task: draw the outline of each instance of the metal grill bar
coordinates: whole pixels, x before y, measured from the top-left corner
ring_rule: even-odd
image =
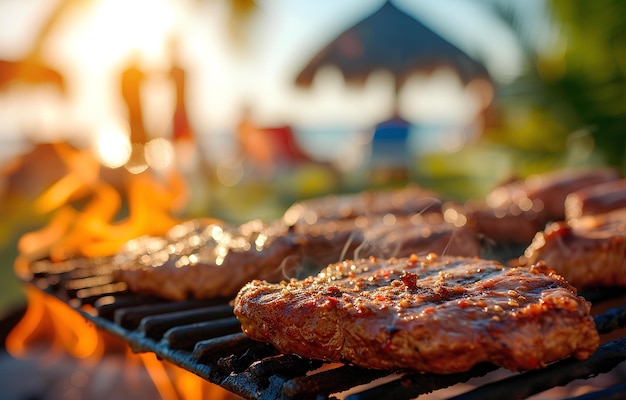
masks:
[[[208,307],[196,308],[158,315],[151,315],[143,318],[140,323],[139,328],[147,337],[156,340],[160,339],[170,328],[202,322],[208,320],[215,320],[221,318],[231,317],[233,314],[233,307],[226,304]]]
[[[570,400],[623,400],[626,392],[626,382],[624,383],[618,384],[608,388],[569,399]]]
[[[202,340],[242,331],[240,325],[237,319],[233,317],[201,322],[177,327],[169,329],[164,336],[164,341],[171,349],[192,351],[196,343]]]
[[[611,332],[623,327],[626,326],[626,305],[622,306],[611,309],[604,313],[596,316],[594,319],[597,329],[600,334],[603,334]]]
[[[142,305],[131,307],[126,307],[118,309],[114,314],[114,322],[124,328],[131,330],[135,330],[140,326],[143,319],[157,315],[169,314],[181,312],[200,308],[215,305],[217,301],[187,301],[183,302],[172,302],[156,304]]]
[[[384,398],[392,399],[397,398],[407,399],[412,398],[461,383],[467,382],[469,379],[483,376],[490,372],[495,371],[497,367],[490,364],[480,364],[466,372],[446,375],[428,374],[409,374],[390,382],[350,396],[346,400],[374,400]]]
[[[462,395],[452,398],[456,400],[473,400],[500,399],[504,398],[511,399],[523,399],[537,393],[544,391],[553,387],[565,385],[575,379],[584,379],[602,373],[608,372],[626,359],[626,337],[604,344],[588,359],[581,361],[570,358],[550,365],[544,369],[531,371],[505,379],[485,385]]]
[[[367,370],[350,366],[342,366],[334,369],[323,371],[313,375],[301,376],[288,381],[283,386],[283,398],[299,398],[301,395],[304,398],[314,398],[321,395],[328,396],[333,393],[341,392],[356,386],[368,383],[376,379],[389,375],[388,372],[372,370]]]
[[[292,355],[280,355],[271,345],[251,340],[243,333],[226,300],[198,300],[175,302],[134,294],[115,286],[113,282],[95,286],[94,291],[88,285],[107,281],[96,277],[111,273],[105,262],[96,265],[78,261],[74,269],[69,266],[38,263],[32,283],[47,293],[61,299],[98,327],[123,339],[135,352],[150,352],[203,378],[247,399],[317,399],[330,398],[340,392],[349,391],[347,399],[408,399],[488,374],[499,369],[491,364],[481,364],[464,373],[444,375],[430,374],[408,374],[396,375],[383,371],[368,370],[348,365],[329,364]],[[558,385],[563,385],[576,379],[589,377],[611,370],[626,360],[626,336],[602,345],[592,357],[583,361],[569,359],[554,363],[544,369],[518,374],[483,385],[459,396],[455,399],[524,398]],[[599,332],[614,335],[617,329],[626,326],[626,305],[622,304],[594,317]],[[601,391],[597,396],[611,396],[625,388],[623,384]],[[613,301],[615,297],[607,296],[610,291],[593,294],[598,303]],[[96,310],[97,315],[82,309],[85,304]],[[591,395],[579,399],[605,398]],[[621,290],[612,294],[621,296]],[[79,293],[92,293],[81,297]],[[366,383],[372,387],[360,387]]]

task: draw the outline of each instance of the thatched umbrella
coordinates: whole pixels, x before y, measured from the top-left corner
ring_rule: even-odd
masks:
[[[346,82],[356,84],[363,84],[372,72],[381,70],[390,72],[394,79],[395,96],[391,118],[377,125],[372,140],[372,179],[383,182],[398,179],[407,179],[410,162],[410,156],[407,144],[410,126],[409,122],[400,116],[398,105],[398,93],[405,81],[415,72],[430,72],[445,66],[453,67],[464,84],[478,77],[490,79],[484,66],[413,17],[408,15],[387,0],[380,8],[367,17],[341,33],[310,60],[297,76],[295,82],[297,86],[310,87],[318,71],[325,66],[336,66],[343,75]]]
[[[394,77],[397,91],[410,75],[417,71],[430,71],[443,66],[451,66],[456,70],[462,81],[466,82],[476,77],[489,77],[486,68],[459,49],[413,17],[406,14],[388,0],[377,11],[340,34],[310,60],[297,76],[295,81],[298,86],[309,87],[318,71],[324,66],[333,65],[338,67],[347,82],[362,84],[373,71],[384,70],[391,72]]]

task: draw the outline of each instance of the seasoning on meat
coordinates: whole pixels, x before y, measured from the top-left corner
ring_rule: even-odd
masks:
[[[115,278],[128,283],[130,289],[136,292],[155,295],[173,300],[183,300],[189,297],[198,298],[233,297],[245,282],[257,278],[278,281],[301,263],[301,253],[293,236],[283,224],[267,224],[254,220],[235,228],[216,223],[204,224],[198,220],[191,220],[173,227],[165,237],[142,237],[129,241],[119,254],[115,256],[113,262],[118,268],[114,271]]]
[[[600,214],[585,216],[567,221],[556,222],[549,225],[542,231],[537,234],[522,256],[516,262],[522,265],[529,265],[542,260],[564,277],[579,290],[593,288],[626,285],[626,207]]]
[[[542,263],[530,267],[509,268],[493,260],[431,255],[383,260],[371,258],[332,264],[314,277],[275,284],[255,280],[245,285],[235,299],[235,312],[245,333],[255,340],[271,342],[280,352],[333,362],[345,362],[363,367],[388,370],[451,373],[464,371],[481,362],[489,362],[513,370],[535,369],[571,355],[582,360],[597,350],[599,339],[590,311],[590,303],[578,296],[572,286]]]
[[[465,225],[463,221],[455,220],[450,216],[437,212],[430,213],[396,214],[390,213],[382,215],[364,216],[348,219],[321,221],[311,225],[301,224],[293,226],[292,231],[298,238],[306,262],[316,267],[315,273],[329,264],[348,258],[360,258],[372,255],[383,258],[408,256],[413,253],[424,254],[431,252],[462,256],[479,256],[481,251],[480,237],[475,230]]]

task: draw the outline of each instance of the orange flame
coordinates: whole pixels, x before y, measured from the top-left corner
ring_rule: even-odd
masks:
[[[144,369],[151,378],[155,388],[163,399],[195,400],[204,399],[234,399],[239,398],[218,386],[212,384],[195,375],[172,364],[158,360],[154,354],[145,353],[137,354],[131,352],[124,342],[98,329],[65,303],[34,288],[26,288],[28,307],[25,315],[18,325],[8,334],[5,347],[11,356],[22,359],[37,357],[43,364],[54,365],[67,354],[93,366],[107,354],[122,353],[124,357],[125,378],[131,383],[135,380],[140,381],[136,375]]]
[[[50,347],[45,353],[52,356],[61,354],[64,350],[75,358],[89,360],[96,360],[100,359],[105,349],[105,341],[95,327],[87,322],[81,315],[59,300],[49,296],[35,288],[26,288],[28,303],[27,312],[20,323],[9,333],[6,342],[7,352],[17,358],[27,358],[31,350],[45,346]]]
[[[126,182],[127,199],[129,207],[129,216],[123,221],[114,221],[121,208],[122,200],[120,193],[112,186],[100,178],[100,164],[91,152],[76,150],[65,144],[57,144],[55,148],[66,164],[68,171],[66,175],[56,182],[40,196],[35,201],[36,210],[43,212],[56,211],[47,225],[40,230],[24,234],[18,244],[19,256],[28,262],[47,257],[54,261],[60,261],[79,256],[90,257],[112,255],[127,241],[141,235],[161,235],[178,222],[172,215],[184,205],[186,185],[181,176],[175,172],[170,173],[167,184],[157,179],[150,170],[137,174],[128,174]],[[82,210],[78,210],[69,203],[78,200],[86,202]]]
[[[206,381],[194,374],[165,361],[160,361],[152,354],[147,354],[143,353],[140,356],[156,387],[159,393],[163,399],[200,400],[204,399],[221,400],[231,400],[241,398],[216,385],[210,383]]]
[[[30,265],[33,261],[47,257],[52,261],[60,261],[79,256],[88,257],[112,255],[127,241],[141,235],[161,235],[179,221],[171,215],[185,204],[185,184],[180,175],[171,172],[166,183],[156,179],[149,171],[126,176],[125,186],[128,204],[128,217],[120,221],[114,221],[122,206],[122,196],[113,186],[99,178],[100,165],[90,153],[79,151],[60,143],[55,148],[66,164],[69,172],[37,198],[35,206],[39,212],[53,212],[49,223],[42,229],[23,235],[18,244],[19,255],[14,267],[19,276],[31,279]],[[89,363],[95,363],[108,353],[124,349],[126,366],[133,376],[139,366],[147,372],[161,397],[165,399],[233,399],[238,397],[175,365],[160,361],[152,354],[133,354],[124,342],[101,331],[65,303],[31,286],[26,286],[28,308],[23,318],[6,339],[6,350],[15,358],[37,357],[51,364],[66,354]],[[71,201],[83,201],[84,205],[80,210],[71,205]]]
[[[126,171],[124,186],[128,208],[128,217],[116,221],[123,204],[122,194],[112,185],[100,177],[101,164],[91,152],[77,150],[61,142],[53,147],[66,165],[67,173],[41,194],[35,201],[35,211],[52,214],[48,224],[39,230],[27,233],[21,237],[18,246],[19,255],[15,262],[15,272],[24,279],[33,278],[29,268],[33,261],[46,258],[54,262],[79,257],[94,257],[112,255],[127,241],[142,235],[161,235],[180,221],[172,216],[186,204],[186,184],[182,176],[175,171],[156,177],[151,169],[136,174]],[[29,306],[22,320],[9,334],[6,341],[7,351],[16,358],[36,357],[54,364],[58,358],[68,354],[76,359],[95,364],[107,353],[124,349],[129,369],[145,368],[164,399],[233,398],[228,392],[178,367],[158,361],[152,354],[132,354],[124,342],[98,329],[77,312],[60,300],[29,285],[25,290]],[[83,204],[79,209],[72,203]]]

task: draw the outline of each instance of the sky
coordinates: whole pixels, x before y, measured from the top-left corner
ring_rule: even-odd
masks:
[[[190,118],[197,130],[206,136],[233,128],[244,106],[253,105],[256,118],[266,124],[288,123],[315,128],[344,126],[367,127],[384,118],[389,112],[393,96],[388,75],[380,74],[372,77],[363,88],[346,87],[335,71],[323,71],[310,89],[298,89],[293,86],[295,75],[317,51],[336,35],[382,5],[382,0],[260,0],[250,23],[245,48],[234,47],[227,36],[228,8],[221,0],[97,0],[67,13],[54,28],[43,49],[46,60],[70,77],[68,97],[62,98],[48,87],[32,90],[23,88],[0,92],[0,139],[6,152],[27,131],[43,140],[63,136],[92,137],[99,128],[123,113],[117,92],[120,66],[134,48],[140,48],[146,65],[156,73],[145,88],[149,128],[157,135],[167,135],[170,113],[161,111],[172,109],[174,90],[163,76],[170,63],[162,45],[173,32],[183,37],[179,56],[187,71]],[[497,80],[507,81],[519,75],[523,59],[512,34],[475,0],[394,0],[396,6],[417,17],[470,55],[481,60]],[[415,117],[462,123],[473,116],[473,101],[462,85],[450,74],[443,73],[414,81],[405,94],[408,113],[422,111]],[[1,0],[0,5],[0,58],[15,59],[24,56],[31,46],[38,29],[57,0]],[[522,10],[531,13],[542,7],[543,0],[527,0]],[[410,105],[420,105],[414,111]]]

